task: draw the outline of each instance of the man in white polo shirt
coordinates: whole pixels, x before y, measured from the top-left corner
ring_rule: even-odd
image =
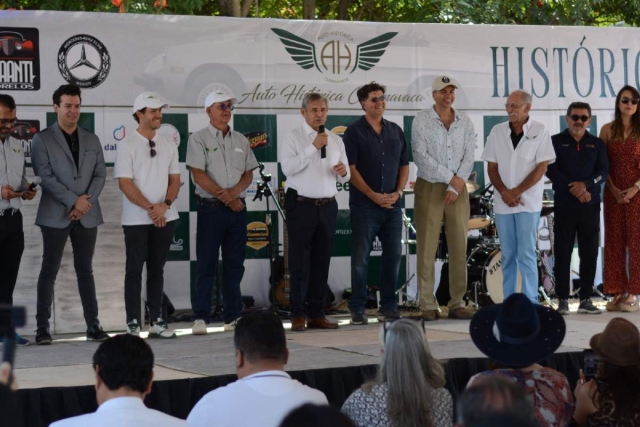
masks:
[[[119,180],[119,187],[123,193],[123,208],[122,221],[125,238],[126,255],[125,300],[127,332],[138,336],[145,319],[141,312],[141,285],[143,265],[147,265],[147,301],[150,317],[149,338],[174,338],[176,334],[169,330],[165,320],[161,318],[163,297],[164,268],[179,216],[176,208],[171,206],[177,197],[180,185],[180,172],[177,146],[170,138],[155,132],[160,128],[162,120],[162,109],[169,106],[155,94],[146,91],[136,98],[133,108],[133,116],[139,127],[118,145],[113,177]]]
[[[239,379],[234,383],[215,389],[204,396],[193,408],[187,419],[189,427],[230,427],[245,426],[278,427],[287,414],[295,408],[307,403],[322,405],[328,405],[327,397],[321,392],[292,379],[284,370],[289,354],[286,344],[286,336],[280,319],[270,311],[248,313],[241,317],[236,325],[234,338],[236,371]]]
[[[151,392],[153,379],[154,354],[148,344],[141,338],[127,334],[121,334],[108,339],[99,346],[93,357],[93,366],[96,376],[96,397],[99,407],[96,412],[66,419],[50,424],[56,427],[135,427],[142,426],[165,427],[187,427],[186,421],[168,415],[159,411],[147,408],[144,403],[145,396]]]
[[[524,91],[518,90],[510,94],[505,105],[509,121],[494,126],[489,135],[481,158],[488,162],[488,174],[495,189],[494,202],[495,219],[502,251],[502,265],[504,299],[516,292],[518,268],[522,276],[522,292],[534,303],[538,302],[538,278],[536,252],[536,240],[543,195],[543,178],[549,163],[554,161],[556,156],[549,133],[542,123],[530,119],[529,114],[532,100],[531,95]]]
[[[303,98],[301,112],[304,122],[286,135],[281,152],[281,162],[283,173],[287,176],[285,203],[289,241],[288,262],[290,274],[290,289],[293,331],[303,331],[307,328],[334,329],[338,327],[337,323],[332,322],[327,319],[323,310],[337,220],[338,206],[335,197],[337,191],[336,182],[344,183],[349,181],[350,175],[345,147],[340,137],[330,131],[325,132],[324,127],[328,112],[328,101],[323,95],[316,93],[309,93]],[[305,327],[305,313],[309,318]]]

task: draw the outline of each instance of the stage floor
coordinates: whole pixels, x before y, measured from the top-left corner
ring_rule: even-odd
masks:
[[[378,334],[380,324],[371,317],[368,325],[355,326],[349,324],[349,315],[330,316],[340,323],[340,329],[331,331],[310,330],[303,332],[290,332],[290,322],[285,321],[290,358],[287,370],[294,371],[311,369],[343,367],[374,364],[379,361],[380,349]],[[233,333],[222,331],[222,324],[210,324],[207,336],[191,336],[191,323],[170,323],[177,332],[179,338],[170,340],[149,340],[156,359],[155,381],[222,375],[235,373],[234,360]],[[94,373],[92,367],[92,356],[99,344],[86,341],[84,335],[55,335],[53,346],[35,346],[35,336],[25,334],[33,342],[29,346],[18,348],[16,356],[16,378],[21,389],[94,385]],[[434,356],[441,359],[484,357],[475,347],[468,334],[469,321],[449,319],[444,318],[434,322],[425,322],[426,332]],[[602,331],[610,319],[618,316],[627,318],[640,328],[640,313],[605,313],[598,315],[576,314],[577,302],[572,304],[573,313],[565,318],[567,325],[567,334],[559,352],[576,351],[586,348],[592,335]]]

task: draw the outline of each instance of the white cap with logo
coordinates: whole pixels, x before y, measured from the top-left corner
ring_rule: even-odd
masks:
[[[227,101],[231,101],[232,105],[238,104],[238,99],[232,96],[227,94],[219,91],[212,92],[206,97],[204,105],[205,110],[215,103]]]
[[[457,89],[460,88],[458,84],[454,79],[450,77],[445,75],[442,75],[435,78],[432,84],[432,91],[439,91],[443,89],[448,86],[452,86]]]
[[[152,109],[161,108],[169,108],[169,104],[162,100],[157,94],[150,92],[144,92],[135,99],[133,107],[133,113],[134,113],[145,108],[154,108]]]

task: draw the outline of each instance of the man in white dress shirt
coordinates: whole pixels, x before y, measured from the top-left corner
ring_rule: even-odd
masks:
[[[292,379],[284,370],[289,354],[286,344],[286,336],[280,319],[269,310],[242,315],[235,328],[234,343],[236,351],[235,361],[238,378],[236,382],[209,392],[193,408],[187,419],[189,427],[233,427],[246,426],[277,427],[290,411],[306,403],[321,405],[328,405],[327,397],[321,392]]]
[[[488,174],[495,189],[494,200],[495,220],[502,251],[502,265],[504,299],[516,292],[518,268],[522,276],[522,292],[534,303],[538,303],[538,276],[536,252],[536,241],[544,188],[543,178],[549,164],[556,158],[549,132],[542,123],[530,119],[529,115],[532,99],[531,95],[521,90],[516,90],[510,94],[505,105],[509,121],[494,126],[489,135],[481,158],[488,162]]]
[[[417,265],[422,314],[425,320],[436,320],[439,315],[439,307],[434,294],[435,271],[434,266],[441,226],[444,220],[449,259],[449,289],[451,298],[448,304],[450,318],[470,319],[475,311],[465,305],[463,299],[467,290],[467,279],[466,258],[468,225],[470,212],[469,198],[465,183],[473,169],[476,136],[473,125],[467,115],[452,108],[458,83],[449,76],[439,76],[432,83],[433,108],[416,114],[412,128],[412,146],[413,158],[418,169],[415,190],[415,212],[417,239]]]
[[[301,112],[304,122],[285,136],[281,153],[281,164],[283,172],[287,176],[285,203],[289,241],[288,261],[290,276],[290,291],[293,331],[303,331],[307,328],[334,329],[339,326],[326,318],[323,309],[323,302],[326,291],[332,249],[334,240],[338,207],[335,197],[337,191],[336,182],[344,183],[349,181],[350,173],[345,149],[341,138],[332,132],[325,132],[324,127],[328,112],[328,100],[318,93],[309,93],[303,98]],[[309,318],[305,326],[305,312]]]
[[[144,403],[144,397],[152,391],[154,356],[148,344],[140,337],[129,334],[121,334],[108,339],[99,346],[93,357],[93,365],[96,375],[96,397],[99,407],[96,412],[65,419],[51,424],[52,427],[135,427],[142,426],[165,427],[187,427],[186,421],[170,416],[159,411],[147,408]]]

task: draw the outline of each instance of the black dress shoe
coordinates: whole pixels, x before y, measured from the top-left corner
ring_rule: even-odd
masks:
[[[110,337],[104,332],[99,324],[95,324],[88,328],[86,333],[86,337],[87,341],[103,342]]]
[[[39,345],[51,345],[52,343],[52,338],[47,328],[43,327],[39,327],[36,331],[36,344]]]

